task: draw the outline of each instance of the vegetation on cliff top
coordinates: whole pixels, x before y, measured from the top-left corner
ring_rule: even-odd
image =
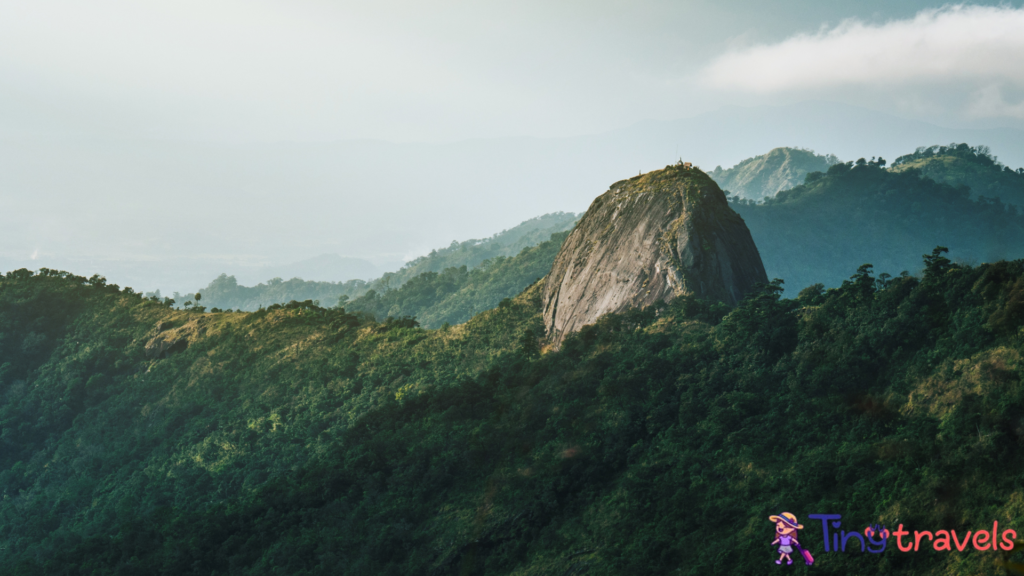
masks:
[[[398,319],[377,323],[346,311],[296,303],[255,313],[203,314],[179,311],[103,282],[51,271],[17,271],[0,279],[0,491],[0,560],[7,574],[536,574],[761,573],[773,567],[771,513],[837,512],[853,527],[876,522],[928,530],[990,526],[993,519],[1024,534],[1024,465],[1018,456],[1024,440],[1024,261],[957,266],[938,250],[927,256],[922,278],[874,276],[866,265],[835,290],[812,287],[791,300],[781,298],[777,281],[732,310],[685,297],[659,308],[610,316],[568,338],[558,352],[541,353],[538,285],[457,327],[430,331]],[[992,565],[993,553],[824,554],[819,534],[810,524],[800,540],[816,554],[819,574],[974,574]]]

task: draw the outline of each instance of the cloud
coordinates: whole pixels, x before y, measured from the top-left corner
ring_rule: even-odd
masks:
[[[994,7],[956,5],[919,12],[915,17],[876,25],[850,19],[831,29],[825,28],[814,34],[800,34],[774,44],[756,45],[728,52],[716,58],[698,74],[703,85],[714,89],[746,92],[761,95],[784,92],[864,88],[888,91],[917,87],[955,86],[958,91],[968,90],[973,101],[969,113],[973,115],[1009,115],[1024,118],[1024,106],[1005,102],[1002,88],[1013,90],[1024,87],[1024,9],[1006,6]]]
[[[1007,101],[1000,86],[996,85],[988,85],[974,92],[967,110],[969,116],[980,118],[1008,117],[1024,119],[1024,100],[1014,104]]]

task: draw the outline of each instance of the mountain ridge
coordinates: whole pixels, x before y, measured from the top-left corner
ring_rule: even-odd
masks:
[[[913,153],[897,157],[890,170],[895,172],[914,171],[922,176],[953,186],[967,185],[971,190],[972,197],[977,198],[999,199],[1004,203],[1016,205],[1020,209],[1024,209],[1024,167],[1020,167],[1015,170],[999,162],[987,146],[974,146],[964,143],[952,143],[945,146],[937,145],[919,148]]]
[[[787,289],[798,291],[816,284],[837,288],[848,276],[847,270],[857,267],[866,258],[881,272],[895,276],[904,271],[913,274],[920,273],[920,257],[936,246],[948,247],[953,258],[966,263],[990,262],[1024,257],[1024,219],[1014,207],[983,198],[973,198],[967,185],[953,186],[924,177],[916,170],[891,171],[884,168],[885,160],[867,161],[862,158],[855,162],[836,164],[825,173],[810,173],[802,185],[783,191],[759,204],[736,199],[730,204],[743,217],[762,255],[769,276],[785,279]]]
[[[401,288],[406,282],[428,272],[439,273],[449,268],[465,267],[472,269],[491,259],[513,257],[525,250],[550,240],[551,235],[572,227],[579,218],[576,214],[561,212],[554,212],[535,217],[486,238],[452,242],[449,246],[433,250],[428,254],[408,262],[398,270],[385,273],[376,279],[356,279],[343,282],[329,282],[305,280],[298,278],[287,280],[274,278],[253,286],[241,286],[234,276],[223,273],[197,292],[201,293],[207,306],[213,308],[251,311],[276,304],[284,304],[291,300],[301,301],[312,300],[328,305],[334,305],[342,298],[354,300],[372,291],[382,293]],[[173,295],[179,306],[192,296],[177,294]]]
[[[723,190],[740,198],[756,201],[773,196],[780,191],[792,188],[802,183],[808,173],[823,172],[840,161],[833,155],[817,155],[811,150],[783,147],[772,149],[767,153],[744,160],[731,168],[724,170],[719,166],[707,174],[719,184]]]
[[[927,142],[986,142],[1008,165],[1024,166],[1024,131],[1013,129],[969,130],[945,128],[843,104],[811,101],[782,107],[726,108],[677,120],[638,124],[593,135],[559,139],[499,139],[436,144],[288,143],[242,145],[180,142],[0,141],[0,185],[22,208],[0,213],[0,229],[5,237],[0,254],[0,270],[44,267],[102,274],[114,282],[148,292],[159,288],[165,293],[194,291],[235,264],[279,262],[325,253],[345,254],[378,262],[399,260],[418,247],[444,246],[454,238],[475,238],[551,210],[583,211],[598,192],[623,175],[660,168],[683,157],[705,167],[730,165],[790,142],[852,160],[870,152],[891,159]],[[305,231],[295,236],[269,233],[290,222]],[[110,206],[118,206],[118,227],[112,228]],[[92,202],[94,194],[103,194],[105,202]],[[66,197],[66,190],[81,190],[81,194]]]

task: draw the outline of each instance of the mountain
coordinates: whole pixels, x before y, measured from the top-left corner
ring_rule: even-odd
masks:
[[[773,149],[766,154],[747,159],[729,169],[723,170],[719,165],[709,174],[722,189],[740,198],[757,201],[774,195],[780,191],[795,187],[803,182],[807,174],[813,172],[824,172],[832,165],[838,163],[838,159],[833,155],[820,156],[809,150],[783,147]]]
[[[1010,128],[983,130],[952,129],[832,102],[811,102],[775,107],[727,107],[674,120],[653,120],[596,134],[557,138],[512,137],[441,143],[409,143],[372,141],[237,143],[77,139],[19,139],[0,133],[0,191],[16,202],[0,212],[0,271],[43,267],[101,274],[116,283],[143,291],[191,292],[225,271],[247,286],[242,267],[291,262],[321,254],[343,254],[367,259],[379,267],[458,238],[480,238],[547,211],[583,212],[597,193],[624,175],[657,169],[684,157],[703,167],[728,166],[777,147],[798,145],[854,160],[868,152],[891,159],[927,142],[985,142],[1007,165],[1024,166],[1024,131]]]
[[[884,160],[846,164],[826,175],[812,173],[810,188],[815,189],[799,199],[757,207],[748,201],[734,199],[733,206],[747,217],[771,277],[782,277],[790,290],[797,291],[816,283],[837,287],[865,259],[876,264],[880,271],[895,275],[904,270],[918,272],[920,255],[936,245],[949,245],[958,260],[977,261],[1016,257],[1013,230],[1020,227],[1011,207],[1001,211],[997,204],[978,198],[973,201],[923,178],[923,167],[947,163],[951,157],[987,169],[972,172],[976,182],[979,174],[1010,179],[1020,175],[1001,167],[982,149],[953,144],[937,155],[940,147],[922,148],[914,155],[902,156],[890,172],[916,175],[918,179],[892,178],[884,170],[872,172],[877,178],[855,177],[863,171],[884,168]],[[476,272],[454,267],[438,272],[423,272],[397,290],[379,288],[344,305],[351,311],[371,312],[378,318],[412,316],[429,328],[463,322],[474,314],[497,305],[546,273],[554,258],[553,246],[502,262],[499,258]],[[417,262],[416,267],[429,266],[432,258],[446,258],[488,246],[480,241],[469,241],[454,251],[447,248]],[[757,157],[790,159],[801,157],[824,163],[823,158],[803,151],[782,149]],[[948,223],[951,214],[974,215],[974,219]],[[595,298],[601,289],[592,285],[581,289]],[[748,168],[755,164],[753,160],[740,165]],[[779,221],[787,225],[784,231],[777,227]],[[622,273],[626,277],[640,277],[631,273]],[[874,230],[864,237],[863,230]]]
[[[987,146],[971,146],[965,143],[954,143],[947,146],[932,146],[918,148],[914,153],[898,157],[890,170],[898,172],[916,170],[920,175],[955,187],[963,185],[968,186],[971,190],[972,197],[978,198],[982,196],[1024,208],[1024,168],[1013,169],[1000,163]]]
[[[616,183],[596,199],[561,247],[546,281],[543,296],[544,321],[549,336],[557,346],[566,335],[594,322],[605,314],[646,307],[684,295],[735,305],[758,284],[768,283],[760,256],[742,219],[730,208],[723,192],[705,173],[681,163]]]
[[[581,215],[563,212],[555,212],[529,219],[510,229],[502,231],[484,239],[473,239],[462,242],[453,241],[450,246],[432,251],[427,255],[415,259],[407,263],[399,271],[381,278],[393,289],[425,272],[439,272],[446,269],[464,266],[472,269],[485,261],[500,257],[512,257],[529,247],[536,246],[549,240],[552,235],[574,228]]]
[[[447,268],[440,272],[428,271],[411,278],[398,288],[379,293],[373,289],[353,300],[339,303],[347,310],[371,313],[376,319],[413,317],[425,328],[439,328],[446,324],[459,324],[465,322],[478,313],[497,307],[502,302],[517,295],[530,285],[547,275],[558,252],[569,231],[552,234],[549,240],[538,245],[525,248],[514,257],[499,256],[485,261],[475,268],[469,269],[465,266]]]
[[[803,184],[767,199],[761,204],[740,200],[730,204],[744,219],[760,252],[769,278],[784,278],[788,290],[796,291],[820,283],[827,287],[838,287],[849,275],[849,271],[866,262],[872,263],[877,271],[896,276],[904,271],[913,274],[920,271],[920,257],[937,246],[946,246],[957,261],[976,263],[1024,257],[1024,220],[1016,210],[1001,203],[982,198],[972,199],[970,189],[963,185],[956,187],[924,177],[915,169],[888,171],[881,160],[871,162],[861,159],[856,162],[836,164],[825,173],[810,173]]]
[[[222,274],[198,292],[202,297],[201,303],[211,309],[246,311],[254,311],[260,308],[292,301],[313,301],[318,304],[332,305],[338,301],[339,297],[350,294],[361,294],[366,291],[367,282],[363,280],[351,280],[347,282],[325,282],[309,281],[294,277],[288,281],[277,278],[249,287],[240,285],[234,276]],[[173,299],[179,308],[187,302],[194,299],[193,295],[174,293]]]
[[[275,278],[300,278],[313,281],[342,282],[359,279],[364,280],[379,277],[382,271],[366,259],[341,256],[337,254],[323,254],[315,257],[287,264],[272,266],[266,266],[236,275],[241,282],[259,282]]]
[[[835,163],[835,158],[793,148],[779,148],[749,159],[728,170],[717,169],[708,174],[719,183],[780,187],[789,185],[797,174],[812,174],[811,192],[770,207],[751,207],[749,188],[734,198],[733,206],[747,220],[770,277],[784,277],[789,288],[798,290],[819,282],[831,287],[840,284],[856,259],[867,255],[881,270],[894,274],[903,270],[914,271],[920,255],[936,245],[949,245],[958,260],[987,261],[1017,257],[1014,230],[1016,219],[973,219],[974,230],[956,215],[962,210],[973,215],[997,197],[1002,203],[1024,204],[1024,169],[1013,170],[999,163],[986,147],[953,144],[920,148],[915,153],[898,157],[888,172],[926,177],[953,187],[966,186],[971,189],[965,198],[943,192],[929,183],[878,175],[879,180],[844,179],[841,169],[820,180],[810,169]],[[274,280],[249,288],[223,275],[201,291],[209,307],[254,310],[261,306],[309,299],[331,304],[344,295],[354,300],[373,289],[375,295],[359,303],[360,308],[385,316],[429,314],[428,327],[464,319],[481,310],[479,302],[497,302],[529,283],[520,278],[508,284],[500,298],[487,297],[435,323],[433,312],[424,312],[468,283],[468,272],[457,272],[460,266],[473,267],[489,259],[510,256],[574,225],[580,216],[569,213],[552,213],[533,219],[485,239],[466,241],[435,250],[376,280],[335,283]],[[381,295],[426,272],[437,272],[441,276],[425,279],[415,288],[381,301]],[[394,304],[435,281],[447,286],[428,303],[421,294],[401,306]],[[884,168],[883,159],[862,164]],[[864,237],[860,230],[873,229],[875,233]],[[461,307],[446,303],[444,307],[453,310]],[[1000,210],[998,201],[992,215]]]
[[[19,270],[0,277],[0,557],[5,574],[328,574],[436,576],[462,574],[763,574],[775,559],[773,515],[792,511],[805,526],[799,540],[815,557],[819,574],[963,575],[996,572],[996,552],[900,552],[894,535],[882,553],[824,551],[817,514],[841,514],[841,529],[856,534],[869,524],[934,531],[1024,530],[1019,511],[1024,402],[1024,270],[1020,261],[958,266],[936,250],[926,260],[922,276],[883,280],[862,269],[835,289],[805,291],[798,299],[782,299],[775,283],[730,309],[686,295],[644,311],[611,314],[567,337],[559,350],[542,353],[542,283],[459,326],[427,331],[397,319],[378,323],[344,311],[297,303],[252,313],[178,312],[129,290],[61,272]]]
[[[529,219],[516,226],[483,239],[473,239],[462,242],[454,241],[447,247],[431,251],[428,255],[414,259],[395,272],[388,272],[376,279],[354,280],[343,282],[310,281],[295,277],[287,281],[277,278],[251,286],[242,286],[234,276],[222,274],[200,291],[203,304],[211,308],[254,311],[261,307],[296,301],[312,300],[327,305],[337,304],[339,298],[356,299],[373,290],[374,296],[398,289],[411,279],[417,278],[428,272],[440,272],[450,268],[474,268],[486,262],[517,255],[525,249],[548,241],[552,235],[572,228],[578,219],[576,214],[556,212]],[[328,256],[299,263],[304,269],[309,269],[311,276],[328,273],[314,269],[319,262],[329,267],[339,262],[336,258]],[[537,277],[533,277],[523,285],[518,277],[511,283],[519,287],[494,301],[516,294]],[[473,312],[452,313],[463,321],[479,310],[470,305]],[[370,305],[370,300],[362,300],[362,304],[380,314],[379,304]],[[175,294],[175,299],[179,306],[192,296]],[[384,317],[392,307],[390,303],[384,311]],[[394,315],[409,315],[408,311],[399,313]],[[346,265],[351,264],[348,259],[341,261]]]

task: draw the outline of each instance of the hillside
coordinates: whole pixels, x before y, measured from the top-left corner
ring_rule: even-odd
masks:
[[[720,165],[708,173],[722,189],[739,198],[757,201],[773,196],[780,191],[792,188],[802,183],[808,173],[825,171],[839,161],[834,155],[818,155],[809,150],[796,148],[781,147],[773,149],[766,154],[747,159],[733,167],[723,170]]]
[[[758,204],[742,201],[731,203],[749,228],[762,257],[769,278],[783,278],[790,294],[817,283],[835,288],[863,261],[872,262],[878,271],[895,276],[905,271],[915,275],[920,269],[920,256],[938,245],[949,247],[952,258],[959,261],[977,263],[1024,257],[1024,219],[1013,208],[983,198],[973,199],[967,186],[954,187],[925,178],[914,168],[891,172],[883,168],[884,162],[861,161],[834,165],[825,173],[811,173],[803,184]]]
[[[526,248],[538,245],[549,240],[551,235],[572,229],[581,216],[571,213],[557,212],[547,214],[525,221],[513,228],[498,233],[488,238],[469,240],[459,243],[453,241],[449,247],[433,250],[429,254],[410,261],[392,276],[390,282],[392,288],[397,287],[412,278],[426,272],[439,272],[446,269],[464,266],[472,269],[487,260],[499,257],[510,257],[518,254]]]
[[[360,294],[366,291],[368,282],[363,280],[352,280],[344,282],[309,281],[298,278],[287,280],[277,278],[249,287],[240,285],[234,276],[222,274],[199,292],[202,296],[202,303],[208,307],[227,310],[250,311],[276,304],[282,304],[293,300],[298,301],[312,300],[325,305],[333,305],[341,295]],[[172,296],[178,307],[193,299],[193,295],[183,295],[176,293]]]
[[[548,273],[559,249],[569,232],[552,234],[549,240],[536,246],[526,248],[514,257],[499,256],[483,262],[471,271],[465,266],[449,268],[439,272],[427,271],[410,279],[399,288],[380,293],[373,289],[351,301],[342,300],[340,304],[350,311],[360,311],[372,313],[377,319],[413,317],[425,328],[439,328],[446,324],[457,324],[465,322],[478,313],[494,308],[504,299],[513,297]]]
[[[386,273],[377,279],[351,280],[344,282],[324,282],[308,281],[297,278],[286,280],[275,278],[250,287],[240,285],[233,275],[222,274],[199,292],[203,297],[203,304],[211,308],[252,311],[275,304],[281,304],[291,301],[315,300],[327,305],[334,305],[342,296],[353,300],[372,290],[376,293],[383,293],[400,287],[406,282],[427,272],[441,272],[448,268],[466,267],[471,269],[486,261],[501,257],[513,257],[525,249],[546,242],[552,235],[572,228],[579,216],[571,213],[557,212],[533,218],[485,239],[473,239],[462,242],[453,241],[450,246],[432,251],[427,255],[410,261],[398,271]],[[175,293],[174,298],[179,306],[192,297]],[[503,297],[518,293],[522,286]]]
[[[967,185],[971,190],[972,197],[977,198],[983,196],[990,199],[998,199],[1002,202],[1024,208],[1024,168],[1012,169],[999,163],[996,157],[992,156],[988,148],[983,146],[973,147],[965,143],[958,144],[954,143],[947,146],[934,146],[918,148],[914,153],[898,157],[890,170],[898,172],[917,170],[921,176],[954,186]]]
[[[6,574],[335,574],[379,575],[510,574],[759,574],[775,568],[770,515],[789,509],[809,525],[800,539],[816,556],[816,574],[964,575],[992,571],[993,552],[899,553],[892,541],[885,554],[827,553],[808,513],[842,513],[845,527],[872,523],[967,530],[999,523],[1024,535],[1020,495],[1023,394],[1024,261],[958,267],[937,251],[927,258],[924,276],[882,280],[863,267],[838,289],[805,291],[797,300],[780,299],[777,284],[730,309],[684,297],[658,309],[611,315],[567,339],[560,351],[539,354],[541,284],[460,326],[430,332],[399,321],[375,323],[343,311],[298,304],[252,313],[201,314],[170,309],[126,290],[62,273],[17,271],[0,279],[0,440],[0,558]]]

